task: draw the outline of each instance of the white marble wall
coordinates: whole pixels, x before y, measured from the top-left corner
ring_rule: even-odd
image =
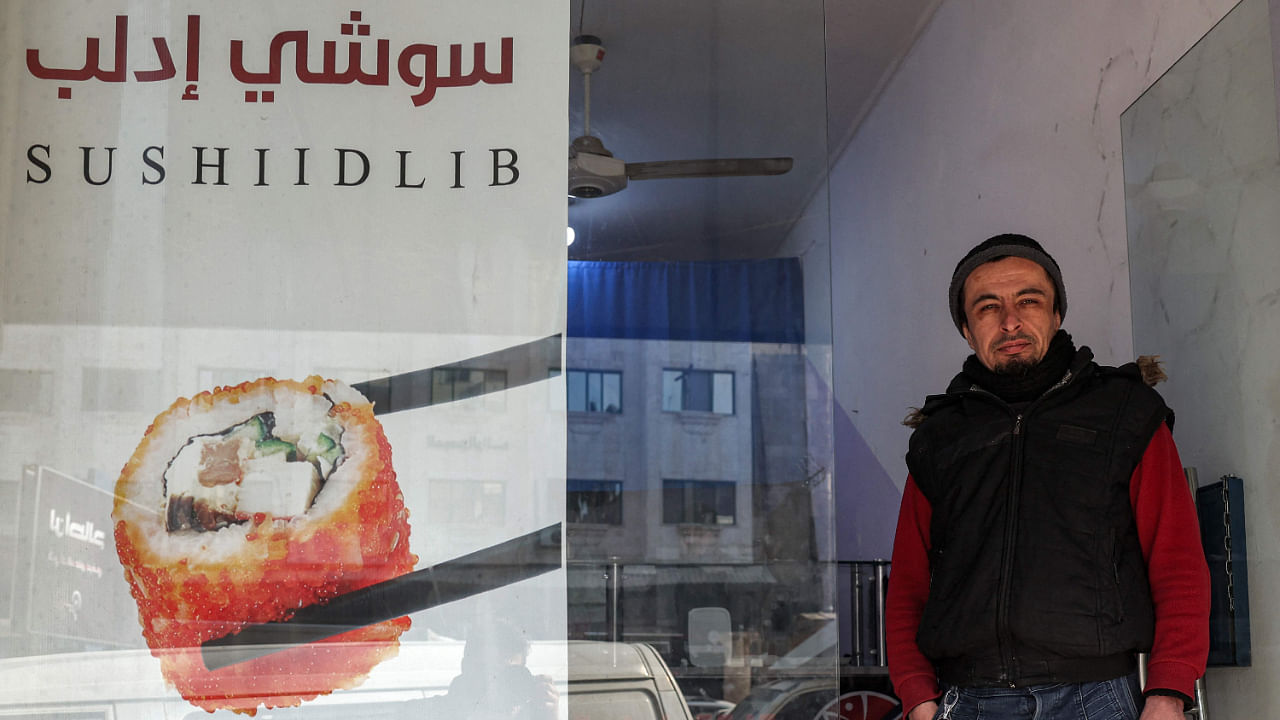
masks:
[[[1268,0],[1245,0],[1122,116],[1135,351],[1161,354],[1172,379],[1162,390],[1179,415],[1175,432],[1184,465],[1196,467],[1202,484],[1229,473],[1245,479],[1247,540],[1252,626],[1253,668],[1213,669],[1208,677],[1211,715],[1230,718],[1267,716],[1280,694],[1269,680],[1280,670],[1280,614],[1270,601],[1280,583],[1279,535],[1273,525],[1280,494],[1275,487],[1274,469],[1280,460],[1280,379],[1275,358],[1280,348],[1280,244],[1275,242],[1280,219],[1280,159]]]

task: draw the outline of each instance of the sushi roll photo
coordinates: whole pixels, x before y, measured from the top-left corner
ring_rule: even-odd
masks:
[[[291,706],[337,689],[357,686],[374,666],[397,653],[399,636],[410,627],[409,617],[401,617],[212,671],[202,661],[201,644],[254,624],[287,619],[294,611],[411,571],[417,559],[409,550],[409,516],[391,464],[391,449],[371,405],[360,393],[337,381],[311,377],[300,382],[265,378],[177,400],[154,420],[118,478],[112,519],[119,558],[137,606],[142,632],[166,679],[190,702],[206,710],[228,709],[253,715],[259,707]]]

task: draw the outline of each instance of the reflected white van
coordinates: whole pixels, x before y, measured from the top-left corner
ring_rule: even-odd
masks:
[[[207,713],[182,699],[162,678],[159,662],[145,650],[124,650],[23,657],[0,660],[0,718],[18,717],[37,720],[189,720],[243,718],[229,711]],[[657,653],[645,644],[572,641],[566,643],[532,642],[527,663],[530,673],[552,677],[560,699],[556,717],[569,720],[692,720],[692,716],[668,668]],[[258,709],[259,719],[341,720],[430,717],[431,699],[445,694],[460,671],[465,643],[458,641],[403,642],[398,656],[380,664],[358,688],[337,691],[292,708]],[[309,681],[303,673],[279,678],[282,697],[304,693]]]

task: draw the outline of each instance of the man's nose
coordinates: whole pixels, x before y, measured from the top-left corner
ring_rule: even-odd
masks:
[[[1021,324],[1020,315],[1017,305],[1007,305],[1002,309],[1001,324],[1001,329],[1006,332],[1010,332],[1019,328]]]

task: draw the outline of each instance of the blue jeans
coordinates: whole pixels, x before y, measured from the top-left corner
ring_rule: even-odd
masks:
[[[1143,701],[1136,673],[1127,676],[1108,681],[1077,683],[1060,683],[1017,688],[948,688],[939,702],[938,720],[1137,720]]]

